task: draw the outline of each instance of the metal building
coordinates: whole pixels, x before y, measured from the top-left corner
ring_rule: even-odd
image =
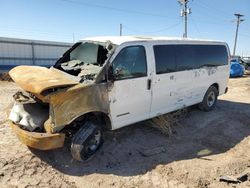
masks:
[[[6,38],[0,37],[0,72],[3,72],[8,70],[15,66],[20,65],[35,65],[46,66],[48,67],[54,64],[59,57],[69,48],[72,46],[72,43],[54,42],[48,41],[32,40],[22,39],[10,38]]]

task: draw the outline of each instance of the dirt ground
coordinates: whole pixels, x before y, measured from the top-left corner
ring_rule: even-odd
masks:
[[[173,127],[175,134],[169,137],[163,134],[159,131],[149,126],[144,122],[120,129],[114,132],[107,132],[105,135],[105,141],[103,146],[93,159],[86,163],[81,163],[73,160],[70,155],[68,142],[64,148],[52,151],[39,151],[30,149],[20,143],[16,137],[12,132],[6,119],[5,109],[12,103],[12,95],[19,89],[13,82],[0,82],[0,109],[2,113],[0,115],[0,187],[151,187],[176,187],[180,188],[189,187],[215,187],[250,187],[250,180],[237,184],[230,184],[218,181],[221,175],[228,175],[237,176],[247,170],[250,170],[250,76],[246,76],[242,78],[229,79],[229,93],[220,97],[216,109],[210,112],[203,112],[194,107],[189,108],[188,116],[182,120],[178,126]]]

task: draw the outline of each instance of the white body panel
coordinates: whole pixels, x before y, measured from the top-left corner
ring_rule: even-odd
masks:
[[[112,86],[109,93],[110,108],[110,112],[112,119],[112,128],[115,129],[137,122],[144,120],[149,118],[151,102],[152,98],[152,90],[147,90],[147,82],[150,77],[152,66],[153,65],[149,64],[147,66],[148,69],[147,76],[144,77],[128,79],[115,81]],[[146,44],[139,42],[135,42],[131,45],[131,44],[126,45],[126,44],[119,46],[116,51],[111,60],[112,61],[122,49],[128,46],[136,46],[139,45],[145,48],[147,62],[153,61],[151,57]]]
[[[196,104],[201,102],[208,88],[213,84],[217,84],[219,88],[219,95],[224,94],[226,89],[229,76],[229,65],[210,67],[204,67],[197,69],[161,74],[156,74],[154,53],[153,46],[160,44],[168,45],[169,44],[202,44],[225,45],[229,55],[229,51],[226,43],[205,41],[196,41],[184,40],[156,41],[142,41],[126,42],[122,44],[117,48],[110,61],[112,63],[116,55],[126,46],[141,45],[145,46],[147,61],[147,76],[138,78],[129,79],[114,81],[109,92],[110,108],[110,112],[112,125],[112,129],[116,129],[131,124],[141,121],[163,114],[180,109],[184,107]],[[147,84],[148,79],[152,80],[150,89],[148,91]]]
[[[112,124],[115,129],[149,118],[150,107],[151,101],[151,91],[147,89],[147,78],[143,77],[143,78],[130,79],[117,81],[114,84],[109,96],[110,100],[110,112],[112,119]]]

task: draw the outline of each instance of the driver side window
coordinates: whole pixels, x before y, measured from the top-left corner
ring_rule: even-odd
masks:
[[[115,78],[115,80],[118,80],[132,78],[142,77],[147,75],[147,65],[146,61],[145,48],[142,46],[129,46],[131,47],[126,47],[121,50],[114,60],[112,64],[113,68],[113,74]]]

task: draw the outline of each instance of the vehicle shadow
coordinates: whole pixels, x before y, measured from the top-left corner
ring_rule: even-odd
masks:
[[[89,162],[78,162],[72,159],[69,150],[71,143],[67,142],[64,148],[52,151],[46,151],[30,150],[37,156],[59,171],[68,175],[79,176],[96,173],[111,174],[122,176],[129,176],[143,174],[160,164],[167,164],[175,161],[196,158],[200,158],[206,160],[213,160],[205,158],[207,156],[222,153],[228,151],[250,134],[249,121],[250,123],[250,104],[239,103],[223,100],[219,100],[216,108],[210,112],[203,112],[193,107],[189,107],[189,115],[181,121],[178,126],[173,127],[175,133],[169,137],[161,133],[160,131],[149,126],[145,126],[145,122],[129,126],[116,131],[106,133],[104,145]],[[145,155],[145,152],[152,151],[151,155]],[[156,147],[161,149],[154,153]]]

